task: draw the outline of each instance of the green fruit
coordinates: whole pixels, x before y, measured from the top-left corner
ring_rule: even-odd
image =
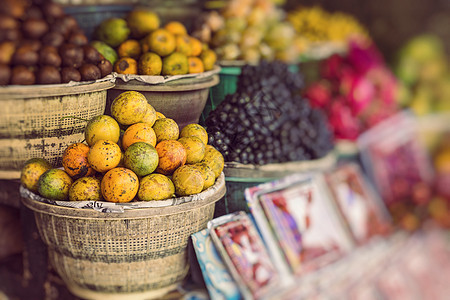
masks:
[[[145,142],[137,142],[130,145],[126,150],[124,154],[123,162],[125,167],[131,170],[139,176],[145,176],[151,174],[157,168],[159,161],[159,157],[155,147]]]
[[[50,169],[43,173],[39,178],[38,185],[38,189],[39,193],[42,197],[54,200],[68,200],[69,190],[73,182],[72,178],[64,171],[60,169]]]
[[[105,43],[101,41],[92,41],[91,44],[91,46],[95,48],[99,52],[112,64],[114,65],[114,64],[118,59],[118,55],[116,51]]]
[[[127,23],[124,19],[118,18],[110,18],[105,20],[97,27],[95,31],[95,35],[97,39],[104,42],[113,48],[118,46],[127,39],[130,33],[130,29],[128,28]]]
[[[164,75],[180,75],[187,74],[189,68],[188,59],[186,55],[179,52],[175,52],[163,58],[162,73]]]

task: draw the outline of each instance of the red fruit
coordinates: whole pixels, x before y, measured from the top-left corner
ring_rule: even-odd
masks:
[[[329,85],[325,80],[321,80],[323,81],[316,82],[310,85],[306,91],[304,96],[308,99],[312,107],[319,108],[323,108],[328,105],[331,101],[332,96],[331,93]]]
[[[334,101],[329,112],[329,123],[331,126],[337,139],[344,139],[355,140],[358,136],[360,132],[360,125],[357,119],[353,116],[349,107],[345,105],[342,101]]]

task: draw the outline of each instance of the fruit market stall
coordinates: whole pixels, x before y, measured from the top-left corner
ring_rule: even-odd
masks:
[[[0,11],[0,101],[4,104],[0,126],[0,204],[0,236],[0,298],[13,299],[241,299],[358,298],[395,299],[424,298],[437,299],[448,293],[448,280],[436,272],[438,265],[445,274],[449,264],[450,194],[448,190],[450,169],[448,100],[448,55],[436,35],[424,34],[407,40],[392,63],[385,59],[370,31],[352,14],[270,0],[232,1],[183,1],[171,12],[166,8],[177,2],[119,1],[24,1],[6,0]]]

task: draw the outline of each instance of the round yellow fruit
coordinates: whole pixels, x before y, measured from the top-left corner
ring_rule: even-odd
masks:
[[[170,32],[162,28],[159,28],[150,33],[147,39],[149,50],[153,52],[162,57],[166,56],[170,54],[175,50],[176,46],[176,40],[174,35]]]
[[[156,75],[160,75],[160,74],[162,70],[162,61],[161,57],[157,54],[152,52],[146,52],[139,58],[138,65],[138,74],[143,75],[148,75],[152,76]]]
[[[187,155],[186,159],[186,163],[189,164],[194,164],[199,162],[204,158],[205,152],[205,144],[197,137],[183,137],[178,139],[179,142],[183,145],[186,150]]]
[[[154,108],[151,104],[148,103],[147,110],[147,111],[143,119],[142,120],[143,123],[146,123],[150,125],[150,126],[154,126],[153,125],[157,118],[156,112]]]
[[[216,180],[217,179],[223,170],[224,166],[224,158],[222,154],[216,149],[212,146],[210,145],[206,145],[205,148],[205,155],[202,161],[203,162],[205,163],[211,168],[215,175]]]
[[[101,172],[105,172],[114,168],[119,164],[121,160],[122,154],[120,147],[115,143],[111,141],[105,140],[99,140],[91,147],[88,153],[88,162],[95,171]]]
[[[180,22],[176,21],[169,21],[163,28],[170,32],[174,35],[185,35],[187,34],[187,30],[185,26]]]
[[[211,168],[206,164],[204,163],[196,163],[198,164],[194,164],[193,166],[201,171],[204,181],[203,191],[215,184],[215,175]]]
[[[117,120],[117,122],[123,125],[131,125],[135,123],[141,122],[147,112],[148,107],[147,105],[148,103],[146,97],[141,93],[134,91],[127,91],[118,95],[113,101],[111,105],[111,114],[113,118]]]
[[[122,138],[122,148],[126,151],[129,146],[136,142],[146,142],[155,147],[156,145],[156,136],[155,132],[150,124],[146,123],[137,123],[128,127],[124,134]]]
[[[130,29],[132,36],[139,39],[143,37],[153,31],[160,27],[160,20],[158,15],[154,12],[149,10],[141,9],[137,9],[132,11],[128,14],[126,18],[128,26]]]
[[[208,136],[207,132],[204,127],[198,124],[194,123],[190,124],[189,124],[182,128],[182,129],[180,133],[180,137],[197,137],[202,140],[202,141],[206,146],[208,143]]]
[[[110,116],[106,115],[100,115],[94,117],[90,119],[85,128],[85,139],[88,145],[91,146],[99,140],[109,140],[116,143],[119,141],[120,133],[120,127],[116,120]]]
[[[162,75],[181,75],[188,74],[189,70],[189,65],[188,58],[185,54],[178,52],[173,52],[173,53],[163,58],[162,67]]]
[[[164,140],[177,140],[179,136],[179,129],[178,125],[173,119],[167,118],[163,118],[161,119],[157,119],[152,127],[155,132],[157,140],[157,143]]]
[[[165,115],[160,112],[156,112],[156,120],[166,118]]]
[[[175,188],[173,183],[168,177],[161,174],[151,174],[146,176],[141,179],[139,188],[138,193],[138,199],[142,201],[161,200],[168,199],[174,197],[175,192]]]
[[[124,203],[129,202],[134,199],[138,191],[139,187],[139,181],[137,175],[132,171],[126,168],[118,167],[110,170],[103,176],[101,183],[101,188],[102,194],[105,200],[111,202],[120,203]]]
[[[39,178],[43,173],[52,168],[52,165],[46,160],[42,158],[33,158],[26,161],[23,168],[22,167],[20,179],[22,185],[28,189],[34,192],[38,192],[38,182]]]
[[[102,200],[101,187],[101,183],[100,179],[93,177],[81,177],[74,182],[71,186],[69,190],[69,201],[98,201]]]
[[[68,200],[69,190],[73,182],[72,178],[63,170],[54,168],[48,170],[41,175],[38,181],[38,192],[42,197],[54,200]]]
[[[202,172],[195,167],[190,165],[185,165],[180,167],[173,173],[172,180],[175,187],[175,191],[178,196],[184,196],[191,195],[199,193],[203,190],[204,182]]]

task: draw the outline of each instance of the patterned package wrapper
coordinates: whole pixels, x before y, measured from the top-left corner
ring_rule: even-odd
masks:
[[[207,289],[212,300],[229,299],[231,300],[236,299],[241,299],[241,295],[237,286],[217,251],[207,229],[205,229],[192,235],[193,246],[198,260]]]

